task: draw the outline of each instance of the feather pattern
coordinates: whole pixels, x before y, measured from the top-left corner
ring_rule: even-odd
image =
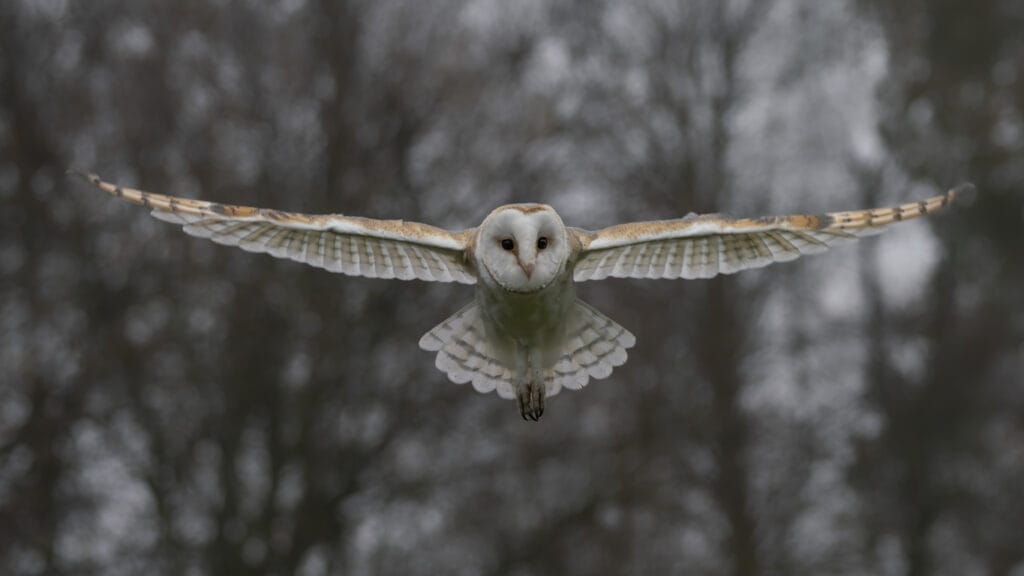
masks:
[[[376,278],[390,278],[473,284],[477,279],[465,252],[475,231],[453,232],[423,224],[398,220],[380,220],[339,215],[312,215],[216,203],[156,194],[110,184],[91,174],[79,174],[93,185],[112,195],[151,208],[153,217],[182,226],[186,233],[222,244],[238,246],[245,250],[285,258],[343,274]]]
[[[946,206],[958,196],[972,191],[972,185],[962,185],[943,195],[894,207],[829,213],[818,215],[797,215],[734,219],[716,214],[700,216],[691,214],[683,219],[622,224],[594,232],[572,228],[580,247],[574,270],[575,281],[600,280],[608,277],[627,278],[708,278],[795,259],[803,255],[819,253],[860,237],[882,232],[888,225],[932,213]]]
[[[577,300],[569,318],[568,329],[561,356],[546,376],[546,396],[554,396],[562,388],[577,390],[582,388],[588,383],[590,378],[603,379],[610,376],[614,368],[624,364],[627,359],[627,350],[635,345],[635,336],[617,323],[584,302]]]
[[[435,366],[447,375],[451,381],[460,384],[471,382],[474,389],[482,393],[497,392],[500,397],[510,399],[515,397],[514,371],[502,361],[490,345],[477,303],[473,302],[448,318],[426,333],[419,341],[419,348],[436,353]]]
[[[430,330],[419,341],[420,349],[437,353],[435,365],[456,384],[471,383],[474,389],[482,393],[496,392],[501,398],[515,398],[514,369],[492,348],[477,304],[473,302]],[[614,368],[623,364],[627,358],[626,350],[635,345],[635,337],[628,330],[578,299],[569,316],[566,335],[557,362],[544,372],[545,396],[554,396],[563,388],[578,390],[586,385],[590,378],[601,379],[609,377]]]

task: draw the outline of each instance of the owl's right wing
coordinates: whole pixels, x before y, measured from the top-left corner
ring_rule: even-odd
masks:
[[[838,244],[883,231],[888,225],[934,212],[949,204],[958,196],[973,191],[973,185],[964,184],[940,196],[891,208],[880,208],[813,215],[795,215],[737,219],[716,215],[691,215],[681,219],[622,224],[593,232],[571,228],[580,246],[574,270],[574,281],[599,280],[607,277],[628,278],[706,278],[795,259],[802,255],[822,252]]]
[[[477,277],[466,255],[474,230],[454,232],[420,223],[397,220],[380,220],[339,215],[311,215],[243,206],[228,205],[151,193],[107,183],[94,174],[75,173],[107,193],[150,208],[154,217],[180,225],[190,235],[207,238],[221,244],[238,246],[245,250],[290,259],[334,272],[355,276],[407,279],[474,284]]]

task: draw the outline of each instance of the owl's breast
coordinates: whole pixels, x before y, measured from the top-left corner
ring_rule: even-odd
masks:
[[[512,292],[484,282],[478,284],[476,297],[480,308],[482,318],[492,341],[499,342],[507,346],[553,346],[560,342],[564,334],[566,320],[575,300],[575,287],[570,275],[566,275],[541,290],[529,293]]]

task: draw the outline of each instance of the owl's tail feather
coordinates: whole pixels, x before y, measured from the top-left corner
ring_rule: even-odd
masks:
[[[623,364],[627,358],[626,350],[635,344],[635,337],[625,328],[582,301],[577,300],[567,317],[565,338],[556,362],[543,369],[545,396],[553,396],[563,388],[580,389],[588,383],[590,378],[601,379],[608,377],[614,368]],[[513,369],[505,365],[490,348],[476,302],[471,303],[426,333],[418,342],[421,349],[437,352],[435,365],[454,382],[460,384],[470,382],[477,391],[484,393],[495,391],[503,398],[516,398],[516,384]]]
[[[581,300],[577,300],[569,316],[565,341],[560,358],[548,372],[546,380],[546,396],[553,396],[563,387],[574,390],[579,389],[586,385],[591,377],[598,379],[608,378],[615,367],[622,365],[627,359],[627,350],[636,344],[634,335],[617,323]]]
[[[475,390],[484,393],[495,391],[503,398],[516,398],[513,370],[502,363],[491,350],[476,302],[466,306],[433,328],[419,340],[420,349],[437,352],[435,364],[442,371],[454,382],[460,384],[471,382]]]

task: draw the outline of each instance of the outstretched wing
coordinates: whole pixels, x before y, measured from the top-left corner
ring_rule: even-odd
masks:
[[[467,243],[471,237],[471,230],[455,233],[425,224],[395,220],[380,220],[336,215],[310,215],[243,206],[228,205],[150,193],[105,182],[95,175],[75,173],[107,193],[150,208],[154,217],[183,226],[185,233],[210,239],[221,244],[238,246],[247,251],[266,253],[349,275],[382,278],[414,279],[444,282],[475,283],[475,275],[466,256]]]
[[[734,219],[718,215],[691,215],[682,219],[631,223],[614,226],[594,232],[572,229],[581,246],[573,275],[576,281],[597,280],[608,277],[627,278],[706,278],[795,259],[802,255],[822,252],[838,244],[883,231],[888,225],[934,212],[949,204],[958,196],[974,190],[972,185],[964,184],[940,196],[891,208],[880,208],[815,215],[797,215]]]

